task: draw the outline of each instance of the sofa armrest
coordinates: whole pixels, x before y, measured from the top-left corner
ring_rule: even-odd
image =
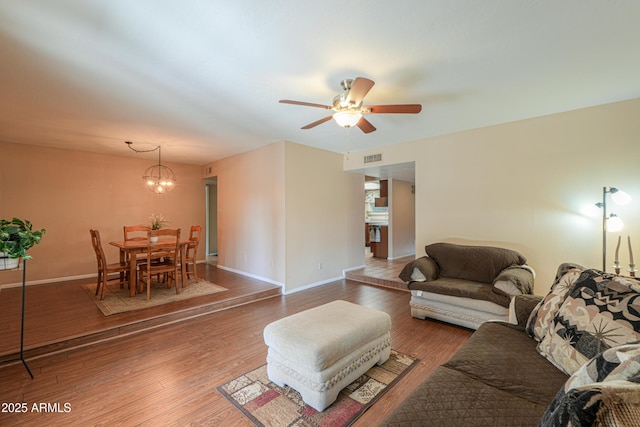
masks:
[[[511,301],[509,308],[509,323],[511,323],[522,327],[526,327],[529,316],[538,303],[542,300],[542,296],[524,294],[522,295],[516,295]]]
[[[534,270],[529,265],[513,265],[502,270],[496,277],[493,282],[493,291],[503,295],[510,296],[524,294],[532,294],[534,282],[535,274]]]
[[[405,265],[399,275],[399,278],[406,282],[419,281],[429,281],[436,280],[439,276],[439,268],[435,261],[427,256],[422,257],[414,260]]]

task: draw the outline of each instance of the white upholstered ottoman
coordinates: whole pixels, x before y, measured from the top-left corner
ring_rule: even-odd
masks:
[[[264,340],[268,347],[267,370],[269,379],[281,387],[287,385],[298,391],[305,402],[317,410],[322,411],[335,401],[340,391],[376,364],[382,364],[389,358],[391,347],[390,329],[391,325],[390,316],[386,313],[341,300],[337,300],[327,304],[292,315],[269,324],[264,328]]]

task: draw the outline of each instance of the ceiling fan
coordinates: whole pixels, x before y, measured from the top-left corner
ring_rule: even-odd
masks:
[[[372,80],[362,77],[358,77],[354,79],[345,79],[340,83],[344,93],[339,94],[334,97],[332,106],[313,103],[289,100],[281,100],[278,102],[282,103],[314,107],[333,111],[332,114],[314,122],[302,127],[301,129],[309,129],[333,119],[342,127],[349,128],[353,126],[357,126],[365,133],[375,132],[376,128],[363,116],[366,114],[387,114],[391,113],[412,114],[416,114],[420,112],[422,108],[420,104],[376,105],[363,105],[363,100],[366,95],[375,84]]]

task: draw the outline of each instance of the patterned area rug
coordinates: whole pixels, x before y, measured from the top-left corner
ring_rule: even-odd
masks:
[[[151,294],[151,298],[147,301],[146,292],[130,297],[129,291],[126,287],[122,289],[113,285],[106,288],[104,300],[100,300],[95,294],[96,288],[96,283],[81,285],[105,316],[124,312],[138,310],[171,302],[183,300],[205,295],[212,294],[228,290],[226,288],[204,280],[197,281],[187,281],[185,287],[181,289],[179,294],[176,294],[175,288],[167,288],[166,283],[152,283]]]
[[[334,427],[349,426],[383,395],[386,391],[399,381],[416,363],[419,359],[392,350],[389,360],[380,366],[375,366],[357,379],[340,393],[336,401],[322,412],[317,411],[303,402],[299,393],[290,387],[280,387],[268,380],[266,364],[217,388],[219,392],[233,404],[257,426],[294,426],[298,427],[317,426],[329,426]]]

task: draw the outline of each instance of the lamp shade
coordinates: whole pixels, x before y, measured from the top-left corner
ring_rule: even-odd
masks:
[[[333,114],[333,119],[341,126],[347,128],[351,127],[356,125],[362,116],[361,112],[353,110],[342,110],[344,111],[339,111]]]
[[[606,225],[607,231],[612,232],[617,232],[623,229],[624,225],[623,221],[616,215],[612,213],[608,219]]]
[[[627,193],[623,191],[616,188],[611,188],[610,193],[611,191],[611,196],[614,202],[618,205],[623,205],[628,204],[631,200],[631,196]]]

